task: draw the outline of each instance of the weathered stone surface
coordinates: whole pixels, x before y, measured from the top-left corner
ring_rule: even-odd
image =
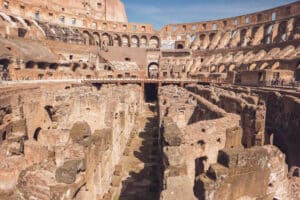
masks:
[[[85,161],[83,160],[68,160],[70,161],[66,161],[61,167],[57,168],[57,169],[55,173],[55,177],[57,182],[62,183],[70,184],[75,182],[76,180],[76,175],[81,171],[85,171]]]
[[[168,121],[171,119],[164,119],[164,140],[167,145],[172,146],[180,146],[182,139],[181,140],[182,135],[181,131],[176,124],[176,123]]]

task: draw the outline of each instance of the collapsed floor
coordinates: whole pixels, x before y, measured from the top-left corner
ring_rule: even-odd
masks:
[[[140,199],[164,199],[177,200],[186,199],[215,200],[219,199],[230,200],[254,199],[273,200],[300,200],[299,153],[300,134],[299,113],[300,106],[299,93],[294,93],[237,87],[221,87],[190,85],[185,88],[174,86],[163,86],[158,89],[158,103],[146,104],[143,97],[144,93],[143,88],[137,85],[103,85],[98,87],[78,84],[60,84],[29,85],[25,87],[1,87],[0,113],[0,199],[14,200],[19,199],[70,199],[74,200],[99,199],[119,199],[123,200]]]

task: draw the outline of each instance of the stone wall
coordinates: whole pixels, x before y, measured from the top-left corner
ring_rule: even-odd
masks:
[[[289,166],[289,167],[296,166],[300,166],[300,161],[298,145],[300,141],[299,134],[300,125],[298,120],[299,116],[299,110],[300,106],[299,99],[299,93],[291,91],[263,89],[253,88],[234,87],[222,87],[225,89],[233,92],[239,94],[245,94],[257,96],[265,102],[266,111],[266,115],[265,119],[266,123],[265,136],[265,144],[273,144],[281,149],[282,152],[286,154],[286,160]]]
[[[160,89],[159,98],[161,129],[161,133],[163,140],[163,150],[165,171],[164,172],[164,189],[161,194],[161,199],[197,199],[193,190],[195,177],[196,177],[208,169],[209,165],[216,162],[218,151],[222,149],[227,145],[234,146],[241,146],[241,137],[242,135],[239,126],[239,116],[235,114],[227,113],[222,109],[211,103],[202,97],[191,93],[182,88],[171,86],[166,86]],[[236,138],[240,138],[240,142],[236,144]],[[231,135],[231,138],[226,139],[227,135]]]
[[[225,149],[220,151],[217,164],[212,165],[206,174],[200,176],[196,185],[199,199],[207,200],[220,199],[228,200],[235,199],[291,199],[288,180],[286,175],[287,173],[287,167],[285,163],[285,156],[275,146],[264,146],[262,147],[255,147],[248,149]]]
[[[109,190],[113,173],[125,148],[131,132],[135,130],[135,120],[140,111],[142,101],[139,86],[135,85],[119,86],[105,85],[98,89],[92,86],[62,84],[58,85],[43,85],[22,90],[13,89],[3,89],[0,104],[1,112],[0,119],[1,147],[0,192],[0,198],[8,198],[8,192],[12,193],[12,200],[20,195],[27,199],[31,198],[46,199],[100,199]]]
[[[238,94],[225,90],[219,88],[198,86],[196,85],[191,85],[186,88],[194,93],[202,96],[211,102],[217,105],[225,110],[226,112],[233,113],[240,115],[241,119],[240,124],[243,130],[243,145],[246,147],[251,147],[257,145],[264,145],[265,135],[265,127],[266,111],[266,107],[264,101],[255,95],[249,95],[245,93]]]

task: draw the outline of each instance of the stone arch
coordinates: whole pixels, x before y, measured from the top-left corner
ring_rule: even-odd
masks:
[[[34,131],[33,139],[36,141],[38,141],[39,135],[42,129],[43,128],[39,127],[35,129],[37,130]]]
[[[149,41],[149,47],[152,48],[159,48],[160,46],[160,41],[158,37],[156,36],[152,36]]]
[[[287,41],[288,37],[287,39],[287,26],[288,22],[287,21],[283,21],[279,23],[278,30],[278,34],[276,38],[277,43],[278,42],[282,42]]]
[[[274,26],[273,24],[268,24],[264,26],[264,36],[263,43],[265,44],[269,44],[273,42],[272,39],[272,37]]]
[[[200,41],[203,42],[206,36],[205,34],[200,34],[199,37]]]
[[[122,35],[122,47],[130,47],[130,39],[128,35]]]
[[[105,32],[104,34],[103,32],[101,36],[102,40],[102,44],[105,46],[112,46],[112,39],[111,35]]]
[[[247,46],[246,42],[245,44],[247,32],[249,30],[245,29],[242,29],[240,32],[240,46]]]
[[[256,63],[252,63],[249,67],[249,71],[254,71],[256,68],[257,64]]]
[[[183,44],[179,43],[178,45],[177,43],[176,49],[184,49],[184,48]]]
[[[232,72],[235,70],[236,66],[235,64],[231,64],[229,67],[229,71]]]
[[[215,65],[212,65],[210,68],[210,73],[214,73],[217,72],[217,69]]]
[[[148,40],[146,36],[141,36],[140,43],[140,47],[144,48],[148,47]]]
[[[94,32],[93,35],[94,42],[96,46],[100,46],[101,42],[100,35],[98,32]]]
[[[93,45],[94,41],[93,43],[93,37],[88,31],[84,30],[83,32],[84,42],[85,45]]]
[[[9,72],[8,68],[10,61],[11,60],[5,59],[1,59],[0,61],[0,65],[2,69],[0,69],[0,80],[9,80]]]
[[[32,61],[28,61],[25,66],[26,69],[33,69],[36,65],[36,63]]]
[[[211,33],[209,35],[209,40],[211,43],[214,38],[216,34],[215,32]]]
[[[280,66],[280,62],[278,61],[273,64],[271,69],[273,69],[274,70],[279,68]]]
[[[155,62],[153,62],[149,64],[148,67],[148,77],[151,78],[158,78],[159,70],[159,64]]]
[[[300,17],[297,17],[295,20],[294,24],[292,38],[290,39],[300,39]]]
[[[261,27],[258,26],[256,26],[252,28],[251,33],[251,38],[254,38],[255,36],[255,35],[259,29]]]
[[[265,63],[261,64],[260,68],[258,69],[263,70],[267,68],[268,68],[269,64],[268,62],[263,62]]]
[[[224,73],[226,69],[224,64],[223,64],[219,66],[219,71],[218,69],[219,73]]]
[[[122,45],[121,41],[121,37],[119,35],[115,34],[112,36],[113,44],[113,46],[116,47],[121,47],[121,43]]]
[[[138,36],[134,35],[132,36],[131,37],[131,46],[134,47],[139,47],[140,46],[139,42],[140,43]]]

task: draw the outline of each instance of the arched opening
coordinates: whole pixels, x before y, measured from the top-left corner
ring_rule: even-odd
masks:
[[[5,130],[2,135],[2,141],[5,141],[7,137],[7,132]]]
[[[38,141],[39,135],[41,130],[42,130],[39,126],[35,131],[33,137],[34,140],[37,141]]]
[[[122,46],[125,47],[130,47],[129,37],[127,35],[123,35],[122,38]]]
[[[287,40],[287,21],[284,21],[280,23],[278,29],[278,34],[276,38],[276,41],[279,42],[283,42]]]
[[[9,80],[9,75],[8,66],[10,61],[7,59],[4,59],[0,60],[0,80]]]
[[[259,28],[259,26],[257,26],[253,28],[252,31],[251,38],[255,38],[255,36]]]
[[[136,36],[132,36],[131,39],[131,46],[133,47],[137,47],[135,48],[139,47],[139,38]]]
[[[152,48],[159,48],[159,38],[156,36],[152,36],[150,39],[149,43],[149,47]]]
[[[159,72],[159,64],[157,63],[150,63],[148,66],[148,77],[151,78],[158,78]]]
[[[219,66],[219,73],[224,73],[226,68],[225,67],[224,63],[223,65]]]
[[[262,70],[266,69],[269,65],[267,62],[265,62],[260,66],[260,70]]]
[[[28,61],[26,64],[25,68],[30,69],[34,68],[35,67],[35,63],[31,61]]]
[[[235,70],[236,66],[233,64],[232,63],[229,67],[229,71],[232,72]]]
[[[177,49],[184,49],[184,48],[183,44],[177,44],[176,50]]]
[[[102,44],[105,46],[112,46],[112,42],[111,37],[108,33],[103,33],[102,36]]]
[[[119,35],[115,34],[114,36],[113,34],[113,46],[116,47],[121,47],[121,39]]]
[[[240,46],[244,46],[242,47],[247,46],[247,41],[246,43],[247,40],[246,39],[247,29],[243,29],[242,31],[241,29],[240,35],[241,39],[240,42]]]
[[[249,67],[249,71],[252,71],[256,69],[257,64],[255,63],[251,64]]]
[[[95,32],[94,31],[93,36],[95,43],[96,46],[100,46],[101,42],[100,40],[100,36],[99,33]]]
[[[216,66],[212,66],[210,69],[210,73],[215,73],[216,71]]]
[[[93,45],[93,38],[91,34],[87,31],[83,31],[84,43],[86,45]]]
[[[214,38],[216,34],[217,33],[211,33],[209,36],[209,40],[211,43]]]
[[[146,48],[147,46],[147,42],[148,44],[147,40],[148,41],[146,36],[142,36],[140,41],[141,45],[139,45],[143,48]]]
[[[274,70],[279,69],[280,65],[280,62],[275,62],[272,66],[273,71]]]
[[[268,44],[272,43],[272,36],[273,28],[273,24],[269,25],[266,25],[265,28],[265,34],[264,38],[263,43]]]

